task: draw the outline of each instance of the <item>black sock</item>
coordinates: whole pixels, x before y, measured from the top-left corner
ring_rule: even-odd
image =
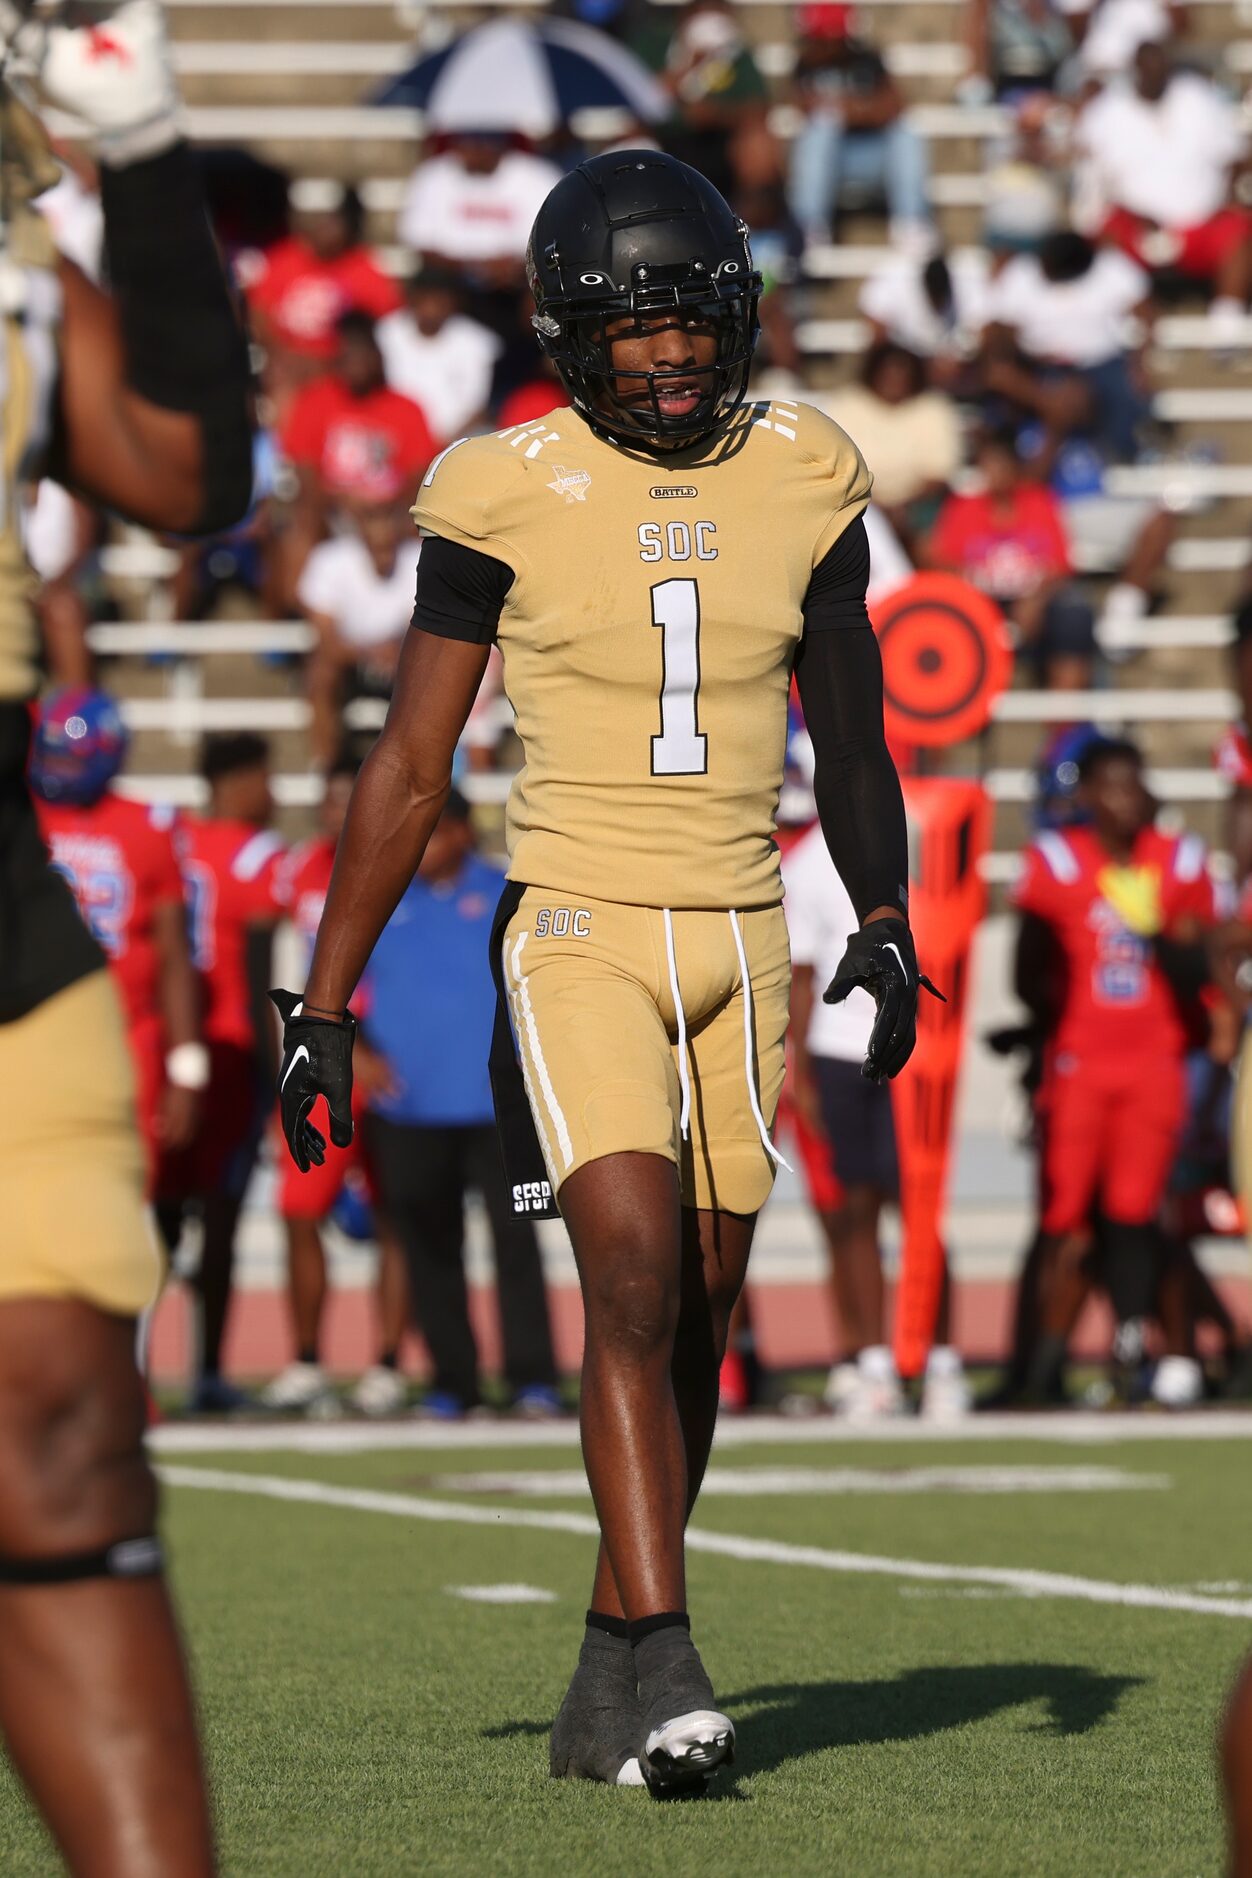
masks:
[[[1059,1391],[1068,1354],[1067,1339],[1056,1333],[1043,1333],[1038,1338],[1026,1371],[1025,1386],[1029,1393],[1046,1398]]]
[[[319,1355],[316,1345],[302,1347],[298,1352],[298,1361],[302,1364],[313,1366],[319,1365]]]
[[[629,1635],[632,1646],[636,1646],[646,1638],[664,1629],[681,1628],[690,1633],[690,1619],[685,1611],[657,1613],[629,1623]]]
[[[625,1618],[612,1616],[590,1609],[586,1612],[586,1625],[588,1629],[600,1632],[618,1640],[625,1641],[629,1639],[629,1626]]]
[[[398,1367],[398,1351],[393,1348],[384,1351],[378,1356],[376,1366],[387,1369],[394,1370]]]

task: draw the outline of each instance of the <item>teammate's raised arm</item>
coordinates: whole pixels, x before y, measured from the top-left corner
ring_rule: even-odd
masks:
[[[247,342],[214,241],[195,159],[183,139],[162,11],[156,0],[127,0],[108,20],[110,57],[103,58],[90,34],[74,27],[31,23],[19,38],[48,100],[87,121],[97,134],[110,292],[104,293],[67,261],[59,267],[64,304],[61,358],[60,418],[54,451],[55,472],[71,487],[145,525],[187,533],[214,533],[237,522],[249,507],[252,479]]]

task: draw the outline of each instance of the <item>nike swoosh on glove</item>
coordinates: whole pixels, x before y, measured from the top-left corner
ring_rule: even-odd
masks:
[[[352,1142],[354,1130],[351,1108],[352,1086],[352,1052],[357,1020],[349,1013],[337,1022],[303,1016],[301,998],[287,990],[275,989],[268,994],[284,1020],[283,1058],[278,1080],[281,1121],[291,1156],[301,1173],[325,1161],[326,1139],[308,1118],[319,1096],[325,1099],[329,1113],[329,1137],[336,1147],[345,1148]]]
[[[879,1007],[862,1070],[864,1077],[877,1082],[895,1077],[906,1064],[915,1047],[918,997],[922,988],[946,1003],[944,996],[919,972],[912,934],[904,920],[881,919],[853,933],[833,979],[823,995],[824,1003],[839,1004],[856,988],[868,989]]]

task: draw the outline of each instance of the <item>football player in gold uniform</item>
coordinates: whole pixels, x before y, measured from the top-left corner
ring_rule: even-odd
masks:
[[[133,0],[96,27],[62,25],[0,0],[0,677],[0,1721],[12,1756],[72,1872],[98,1878],[205,1878],[215,1864],[192,1703],[155,1535],[155,1483],[144,1454],[145,1397],[135,1358],[137,1318],[158,1292],[161,1265],[144,1204],[144,1167],[121,1013],[101,951],[78,918],[68,886],[49,866],[25,783],[31,699],[38,687],[34,584],[20,544],[25,482],[43,466],[98,503],[157,529],[213,533],[239,519],[251,496],[248,352],[213,242],[194,161],[181,136],[161,13],[153,0]],[[38,120],[13,91],[16,71],[97,132],[111,292],[106,295],[57,255],[32,201],[60,175]],[[168,1063],[170,1079],[191,1088],[208,1070],[199,1045],[188,1043]]]
[[[538,422],[452,445],[428,470],[413,514],[425,537],[414,619],[386,728],[357,784],[302,1005],[284,992],[283,1122],[298,1164],[319,1158],[324,1145],[308,1111],[325,1094],[335,1141],[350,1131],[350,994],[381,927],[411,875],[448,789],[452,753],[495,640],[526,758],[508,805],[509,876],[492,947],[501,1009],[493,1060],[497,1113],[516,1207],[545,1212],[554,1196],[571,1235],[586,1307],[581,1412],[584,1453],[603,1536],[580,1663],[552,1733],[552,1773],[674,1789],[698,1784],[733,1751],[733,1725],[717,1707],[686,1618],[683,1531],[709,1455],[727,1325],[778,1156],[769,1137],[783,1072],[790,966],[774,829],[794,668],[814,741],[822,824],[863,923],[831,993],[867,983],[881,1002],[867,1069],[893,1075],[912,1050],[919,979],[907,922],[905,821],[899,783],[883,739],[881,665],[866,613],[868,472],[853,442],[812,407],[744,402],[760,292],[744,228],[702,176],[664,155],[632,151],[591,159],[555,187],[534,225],[528,261],[538,335],[575,401]]]

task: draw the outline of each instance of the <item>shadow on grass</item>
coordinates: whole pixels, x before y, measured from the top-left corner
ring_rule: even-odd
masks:
[[[1087,1733],[1113,1713],[1124,1693],[1145,1681],[1142,1677],[1105,1675],[1081,1666],[1038,1663],[918,1667],[885,1681],[762,1684],[727,1697],[727,1711],[743,1724],[738,1772],[746,1774],[773,1770],[787,1761],[830,1749],[919,1739],[990,1718],[998,1713],[1026,1705],[1047,1704],[1047,1720],[1030,1724],[1039,1732],[1065,1736]]]
[[[1086,1734],[1113,1713],[1124,1693],[1144,1683],[1144,1677],[1104,1675],[1081,1666],[1034,1663],[918,1667],[886,1680],[763,1684],[728,1695],[725,1706],[741,1727],[734,1776],[710,1786],[708,1799],[732,1800],[743,1797],[737,1790],[739,1778],[774,1770],[788,1762],[832,1749],[916,1740],[975,1723],[1014,1708],[1045,1703],[1046,1719],[1025,1725],[1040,1733],[1068,1736]],[[551,1722],[516,1719],[483,1729],[481,1738],[496,1740],[547,1736]]]

